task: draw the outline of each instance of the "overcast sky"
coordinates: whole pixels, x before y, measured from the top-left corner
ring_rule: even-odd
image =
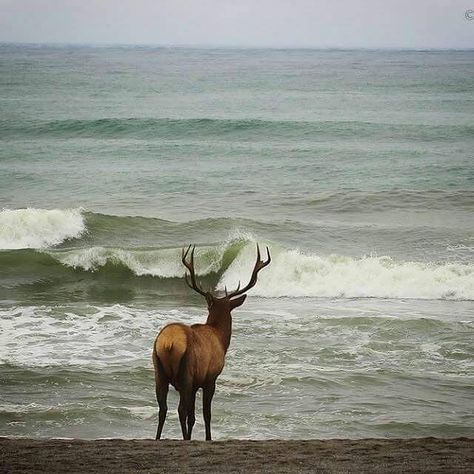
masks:
[[[474,10],[474,0],[0,0],[0,42],[94,43],[241,46],[281,47],[412,48],[474,48],[474,20],[465,19],[466,10]]]

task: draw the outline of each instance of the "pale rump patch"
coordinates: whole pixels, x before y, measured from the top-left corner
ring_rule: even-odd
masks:
[[[181,360],[187,349],[187,338],[186,329],[181,324],[172,324],[165,327],[158,336],[155,342],[155,352],[162,365],[169,380],[176,380],[180,365]]]

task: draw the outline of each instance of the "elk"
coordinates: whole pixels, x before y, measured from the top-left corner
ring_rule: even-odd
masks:
[[[209,291],[204,291],[198,283],[194,268],[194,257],[195,245],[182,250],[182,262],[189,272],[189,278],[185,271],[185,281],[188,286],[206,299],[208,310],[208,316],[205,324],[194,324],[190,326],[182,323],[172,323],[165,326],[156,337],[153,348],[153,360],[155,375],[156,396],[159,408],[159,418],[156,436],[156,440],[160,439],[167,412],[167,396],[170,384],[178,391],[180,397],[178,411],[183,439],[190,440],[195,420],[195,401],[197,389],[203,389],[203,414],[205,425],[206,440],[211,440],[211,402],[215,391],[216,381],[224,366],[225,356],[231,339],[232,325],[231,311],[243,304],[247,296],[245,293],[256,285],[258,272],[268,265],[271,259],[269,250],[266,246],[267,256],[265,261],[261,260],[260,251],[257,243],[257,259],[249,282],[244,288],[240,288],[240,281],[236,290],[229,293],[225,290],[225,296],[218,297]],[[187,259],[190,252],[189,262]]]

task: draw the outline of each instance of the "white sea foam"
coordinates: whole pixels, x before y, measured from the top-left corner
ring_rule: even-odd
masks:
[[[161,311],[133,308],[117,304],[105,307],[85,306],[32,306],[0,308],[0,319],[2,323],[0,334],[0,363],[34,367],[68,366],[101,369],[105,368],[121,370],[124,366],[131,367],[150,367],[149,349],[155,336],[163,325],[173,321],[196,322],[195,312],[191,311],[184,313],[178,310]],[[202,320],[201,309],[198,314]]]
[[[0,212],[0,249],[7,249],[38,248],[44,248],[59,244],[67,239],[79,237],[86,229],[85,221],[80,209],[70,209],[62,210],[56,209],[50,210],[29,208],[15,210],[5,209]]]
[[[258,284],[251,290],[252,294],[264,297],[349,297],[409,298],[430,299],[451,299],[470,300],[474,299],[474,265],[457,263],[447,264],[436,264],[416,262],[398,262],[387,256],[380,257],[368,256],[359,259],[346,256],[334,255],[324,257],[300,252],[296,250],[280,250],[275,248],[271,249],[272,263],[260,273]],[[240,280],[248,279],[255,260],[255,250],[253,245],[247,245],[240,253],[223,275],[219,283],[219,288],[234,288]]]

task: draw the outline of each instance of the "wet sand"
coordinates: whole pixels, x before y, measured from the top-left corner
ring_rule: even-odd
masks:
[[[453,439],[422,438],[416,439],[314,440],[278,440],[258,441],[236,440],[210,442],[167,440],[162,441],[109,439],[105,440],[47,440],[0,438],[0,473],[37,473],[41,472],[56,473],[62,472],[87,473],[91,472],[110,473],[140,472],[159,473],[258,473],[262,472],[277,473],[305,473],[310,472],[333,473],[400,473],[413,472],[436,473],[474,473],[474,439],[461,438]]]

